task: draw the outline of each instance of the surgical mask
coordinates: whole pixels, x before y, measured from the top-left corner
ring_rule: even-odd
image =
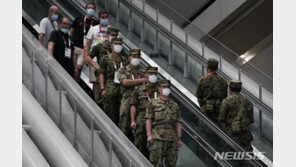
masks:
[[[122,50],[122,45],[114,45],[114,50],[113,51],[117,53],[120,53]]]
[[[134,66],[138,66],[140,63],[140,59],[138,58],[132,58],[131,60],[131,64]]]
[[[90,16],[94,16],[95,13],[93,9],[87,9],[87,15]]]
[[[157,77],[154,73],[153,75],[149,75],[149,79],[148,77],[149,82],[154,83],[158,82],[157,81]]]
[[[69,29],[66,29],[62,28],[61,31],[65,34],[67,34],[69,31]]]
[[[163,88],[162,92],[163,96],[169,96],[170,92],[170,89],[168,88]]]
[[[52,14],[51,19],[54,21],[56,21],[58,17],[58,15],[54,14]]]
[[[104,26],[108,25],[108,19],[101,19],[100,22],[101,25]]]

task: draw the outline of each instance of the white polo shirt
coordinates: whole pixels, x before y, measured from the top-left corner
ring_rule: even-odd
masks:
[[[55,20],[52,24],[50,21],[48,17],[41,19],[39,30],[39,34],[44,34],[43,43],[46,48],[47,48],[48,44],[48,41],[50,37],[51,32],[55,30],[58,30],[58,25],[56,21]]]
[[[90,28],[86,36],[86,39],[90,39],[91,41],[91,48],[99,43],[101,43],[105,41],[106,40],[108,40],[107,35],[106,37],[107,31],[109,26],[105,27],[102,27],[99,23],[99,25],[94,26]]]

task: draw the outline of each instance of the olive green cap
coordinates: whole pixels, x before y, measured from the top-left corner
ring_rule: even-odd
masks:
[[[122,38],[112,38],[111,43],[118,44],[122,44]]]
[[[110,34],[112,36],[118,36],[119,30],[112,27],[108,27],[108,31],[107,29],[108,34]]]
[[[242,87],[242,82],[237,80],[231,80],[229,84],[229,87],[233,88],[237,88],[238,89]]]
[[[164,80],[160,80],[158,83],[159,86],[161,87],[170,86],[171,84],[170,80],[162,79]]]
[[[158,67],[147,67],[145,71],[145,73],[157,73],[158,71]]]
[[[129,55],[133,55],[133,54],[137,55],[141,55],[141,50],[139,49],[130,49],[129,54]]]
[[[213,58],[209,58],[207,64],[210,69],[218,69],[218,67],[219,61]]]

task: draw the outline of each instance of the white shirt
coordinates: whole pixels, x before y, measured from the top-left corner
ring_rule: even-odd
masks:
[[[86,36],[86,39],[90,39],[91,41],[91,48],[99,43],[101,43],[108,39],[106,35],[107,34],[107,30],[109,26],[105,27],[102,27],[99,23],[99,25],[94,26],[90,28]]]
[[[48,41],[50,37],[51,32],[55,30],[58,30],[58,25],[56,21],[55,20],[52,24],[50,21],[48,17],[41,19],[39,30],[39,34],[44,34],[43,43],[46,48],[47,48],[48,42]]]

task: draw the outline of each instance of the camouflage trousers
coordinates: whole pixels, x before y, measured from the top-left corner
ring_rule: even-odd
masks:
[[[143,155],[148,159],[149,159],[149,155],[147,147],[147,142],[146,127],[146,123],[145,112],[143,111],[138,113],[135,121],[136,123],[136,132],[134,136],[134,144]]]
[[[119,115],[120,99],[119,88],[119,84],[116,84],[112,82],[107,82],[105,85],[105,89],[107,93],[107,97],[103,99],[103,107],[104,111],[109,118],[118,126],[119,120]]]
[[[252,135],[250,131],[245,131],[238,134],[234,134],[232,133],[230,128],[227,128],[226,133],[235,141],[239,144],[247,151],[253,151],[253,149],[251,143],[253,140],[253,139]]]
[[[176,167],[178,156],[178,154],[177,141],[169,141],[159,140],[155,139],[149,149],[149,160],[154,167],[162,167],[163,165],[163,161],[165,161],[165,163],[166,167]]]
[[[131,97],[125,97],[127,98],[122,98],[121,101],[120,109],[119,114],[119,129],[132,141],[133,141],[133,137],[132,130],[130,127],[131,122],[130,111],[130,103]]]

